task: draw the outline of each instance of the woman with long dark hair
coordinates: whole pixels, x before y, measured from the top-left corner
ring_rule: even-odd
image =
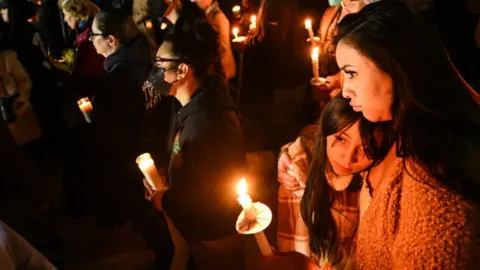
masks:
[[[281,155],[279,161],[279,180],[282,184],[279,193],[279,210],[278,243],[280,251],[297,251],[309,256],[323,267],[327,265],[333,265],[337,268],[343,268],[349,260],[351,244],[352,244],[359,218],[358,197],[361,185],[361,173],[377,163],[385,156],[391,145],[389,127],[388,123],[372,123],[364,119],[361,113],[355,112],[349,105],[349,101],[338,95],[327,104],[316,129],[309,128],[292,144],[288,148],[288,155]],[[291,212],[298,212],[302,215],[294,214],[301,222],[296,222],[295,237],[284,237],[292,220]],[[301,201],[301,206],[292,205],[293,209],[285,208],[285,202]],[[299,162],[303,154],[306,162]],[[297,148],[304,148],[298,152]],[[306,179],[306,188],[303,184]]]
[[[396,134],[396,142],[383,161],[369,171],[364,180],[364,188],[360,194],[361,219],[357,233],[356,263],[358,268],[377,269],[412,269],[420,267],[435,269],[472,269],[478,266],[479,234],[480,154],[480,107],[472,98],[472,90],[453,67],[436,33],[408,8],[405,2],[390,0],[370,4],[357,14],[349,15],[340,23],[337,50],[337,61],[345,77],[343,96],[350,99],[350,105],[370,121],[377,122],[392,120]],[[307,265],[306,261],[294,256],[284,261]]]

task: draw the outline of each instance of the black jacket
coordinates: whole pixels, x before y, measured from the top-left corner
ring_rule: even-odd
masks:
[[[212,240],[235,234],[235,223],[241,209],[237,201],[236,184],[240,178],[245,165],[245,156],[242,132],[237,114],[231,98],[228,93],[226,81],[218,77],[210,77],[194,94],[190,102],[178,110],[174,118],[170,141],[171,154],[168,174],[171,188],[166,191],[163,198],[163,208],[187,242],[205,240]]]
[[[131,177],[137,176],[138,170],[135,163],[135,158],[140,152],[140,140],[142,135],[145,106],[145,99],[142,90],[142,85],[149,75],[151,64],[151,59],[148,41],[143,35],[139,35],[129,43],[120,47],[117,51],[106,58],[104,64],[105,73],[103,86],[95,94],[93,100],[93,109],[92,124],[96,150],[103,166],[107,165],[111,168],[117,168],[113,171],[106,172],[116,174],[120,177],[126,178],[128,173]],[[112,174],[109,178],[114,179]]]

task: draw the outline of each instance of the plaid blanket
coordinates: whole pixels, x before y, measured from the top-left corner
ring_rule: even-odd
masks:
[[[309,243],[309,235],[308,230],[301,216],[300,209],[300,204],[304,190],[302,189],[292,192],[287,190],[282,186],[280,186],[278,196],[278,227],[277,236],[278,250],[281,252],[296,251],[310,257],[325,269],[331,264],[328,258],[319,258],[310,252]],[[340,246],[340,252],[342,252],[342,260],[333,266],[337,269],[343,269],[348,260],[359,218],[358,199],[359,192],[346,190],[339,192],[334,192],[334,203],[331,210],[332,215],[337,225],[337,230]],[[282,150],[282,154],[287,154],[291,157],[295,168],[304,172],[296,174],[306,176],[309,168],[300,168],[296,166],[296,157],[301,156],[302,146],[299,139],[293,143],[285,146]]]

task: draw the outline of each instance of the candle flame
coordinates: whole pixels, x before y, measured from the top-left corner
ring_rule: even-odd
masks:
[[[239,28],[238,27],[234,27],[232,31],[234,36],[235,36],[235,38],[238,36],[239,32]]]
[[[153,23],[150,21],[146,21],[145,26],[147,29],[152,29],[153,27]]]
[[[239,5],[235,5],[232,9],[232,12],[236,13],[241,11],[241,7]]]
[[[160,24],[162,25],[160,26],[161,30],[165,30],[167,27],[168,26],[167,23],[164,22]]]
[[[245,178],[242,178],[237,186],[237,192],[239,196],[246,195],[247,193],[247,183]]]
[[[250,19],[251,24],[256,24],[257,20],[257,17],[254,15],[252,15]]]
[[[319,49],[318,47],[314,47],[312,50],[311,57],[314,58],[318,58],[319,56]]]
[[[310,19],[306,19],[305,22],[305,28],[308,29],[312,28],[312,21]]]

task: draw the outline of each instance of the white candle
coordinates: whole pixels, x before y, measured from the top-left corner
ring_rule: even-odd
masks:
[[[88,97],[84,97],[77,101],[77,103],[86,121],[86,122],[91,123],[91,115],[93,111],[93,107]]]
[[[305,28],[307,29],[311,43],[312,42],[313,44],[314,40],[314,36],[312,27],[312,23],[310,19],[306,19],[305,22]]]
[[[319,75],[319,49],[318,47],[314,47],[312,50],[311,56],[312,60],[312,66],[314,78],[316,80],[318,80],[320,76]]]
[[[247,192],[247,184],[245,179],[243,178],[240,182],[237,187],[237,192],[239,196],[238,201],[242,207],[245,213],[245,218],[249,221],[255,221],[256,219],[256,215],[251,198]]]
[[[263,231],[260,232],[255,234],[254,234],[258,247],[259,245],[260,252],[262,255],[263,256],[273,256],[273,253],[268,241]]]
[[[164,181],[158,173],[158,171],[150,154],[148,153],[144,153],[137,158],[136,161],[140,169],[145,177],[147,181],[154,190],[160,190],[165,189],[166,185],[165,181]]]
[[[238,38],[239,30],[239,28],[238,27],[234,27],[232,31],[233,34],[236,40]]]
[[[250,19],[251,25],[250,23],[249,29],[252,30],[256,29],[257,27],[257,17],[254,15],[252,15]]]
[[[245,215],[245,219],[250,222],[255,222],[257,218],[254,206],[250,197],[247,192],[247,184],[245,179],[243,177],[237,187],[237,191],[239,196],[238,200],[242,207],[244,211]],[[266,237],[263,231],[261,231],[254,234],[256,241],[262,255],[265,256],[272,256],[273,254],[272,250]]]

